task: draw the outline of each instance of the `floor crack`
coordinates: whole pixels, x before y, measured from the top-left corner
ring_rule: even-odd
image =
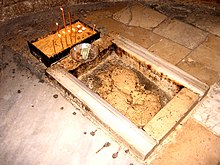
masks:
[[[132,10],[132,6],[130,6],[128,7],[130,14],[130,16],[128,22],[128,26],[130,24],[133,18]]]

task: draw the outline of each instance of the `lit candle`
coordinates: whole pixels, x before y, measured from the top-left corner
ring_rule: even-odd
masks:
[[[78,33],[82,33],[82,30],[78,30]]]
[[[59,29],[59,25],[56,21],[57,31],[59,35],[60,27]]]
[[[64,11],[64,10],[61,6],[60,10],[61,8],[62,14],[63,22],[65,30],[66,30],[66,21]]]
[[[60,39],[61,44],[62,48],[62,51],[64,49],[62,41],[62,37],[61,34],[58,34],[58,36]]]
[[[76,31],[73,27],[72,30],[73,30],[75,37],[75,44],[76,42]]]
[[[53,46],[54,54],[56,54],[55,43],[53,38],[52,41]]]
[[[82,27],[83,32],[85,29],[86,31],[86,27]]]
[[[96,25],[94,23],[93,29],[93,33],[95,31]]]
[[[76,27],[77,27],[78,29],[82,26],[78,24]]]
[[[72,44],[72,30],[68,30],[69,35],[71,44]]]

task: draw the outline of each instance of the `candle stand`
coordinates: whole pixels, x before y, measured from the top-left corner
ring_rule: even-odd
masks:
[[[32,41],[28,41],[28,46],[32,55],[33,55],[39,60],[44,63],[46,67],[48,67],[55,62],[68,55],[70,51],[70,49],[78,44],[83,43],[91,43],[95,40],[96,40],[100,38],[100,32],[81,21],[79,20],[75,20],[75,21],[71,23],[65,27],[59,29],[55,32],[42,38],[38,38],[38,39]]]

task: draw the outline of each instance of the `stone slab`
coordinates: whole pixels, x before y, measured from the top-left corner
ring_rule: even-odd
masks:
[[[220,136],[220,81],[219,81],[213,85],[210,89],[208,93],[205,97],[195,108],[195,113],[193,116],[195,119],[212,131],[217,135]]]
[[[219,63],[220,59],[220,37],[215,36],[211,34],[209,34],[205,42],[197,48],[190,53],[188,57],[182,60],[177,66],[196,77],[205,83],[209,85],[213,85],[218,79],[220,71],[220,67]]]
[[[160,24],[153,32],[154,32],[173,41],[178,43],[190,49],[194,49],[206,39],[207,33],[188,24],[175,20],[173,20],[167,19],[167,20]]]
[[[163,37],[160,36],[156,34],[149,30],[144,29],[139,27],[130,27],[129,30],[127,30],[121,33],[120,34],[125,37],[129,39],[138,44],[147,49],[153,45],[159,42]]]
[[[159,25],[162,21],[166,19],[166,16],[158,12],[144,6],[140,4],[136,4],[138,5],[129,6],[114,14],[113,17],[116,20],[130,26],[135,26],[140,27],[146,29],[151,29]]]
[[[212,70],[217,71],[219,74],[220,72],[220,63],[219,65],[220,57],[220,52],[213,51],[213,50],[202,45],[200,46],[189,55],[189,59],[190,58],[204,65],[208,68]]]
[[[209,34],[206,40],[203,44],[204,46],[209,48],[213,50],[213,51],[220,52],[220,37],[210,34]]]
[[[154,44],[150,47],[147,49],[150,51],[156,55],[157,55],[164,59],[172,64],[176,65],[179,61],[180,61],[186,56],[190,53],[191,50],[187,48],[172,41],[165,38],[162,38],[159,42]]]
[[[194,14],[191,14],[188,18],[187,16],[186,21],[201,29],[202,29],[216,35],[220,36],[220,19],[219,15],[217,15],[209,13],[200,12],[198,15],[198,13]],[[217,13],[217,10],[216,11]]]
[[[88,16],[89,20],[91,20],[99,26],[101,27],[105,27],[106,30],[110,33],[114,32],[115,33],[121,33],[119,34],[131,40],[145,48],[149,48],[152,45],[160,41],[163,37],[160,36],[156,34],[149,30],[144,29],[139,27],[127,26],[126,25],[111,18],[107,18],[97,19],[97,15],[101,14],[105,15],[105,11],[97,13],[95,10],[92,14]]]
[[[210,69],[206,67],[202,64],[191,59],[191,58],[187,58],[183,60],[178,64],[177,65],[179,68],[192,75],[208,85],[212,85],[217,81],[219,77],[219,73]]]
[[[115,141],[98,126],[94,124],[84,116],[78,108],[74,106],[53,87],[47,83],[39,82],[39,79],[30,73],[29,70],[15,64],[12,59],[15,58],[15,54],[2,52],[2,56],[3,62],[7,64],[5,68],[1,70],[0,83],[0,153],[0,165],[26,164],[37,165],[41,164],[46,165],[50,164],[67,165],[86,165],[103,164],[103,162],[107,164],[141,164],[133,157],[124,151],[128,149],[121,146]],[[98,153],[95,153],[107,142],[111,142],[110,146],[105,148]],[[119,151],[117,158],[113,159],[112,154],[117,152]],[[92,137],[91,132],[95,132]],[[55,93],[58,96],[55,98]]]
[[[158,112],[150,122],[145,125],[144,130],[157,141],[160,142],[160,140],[172,130],[178,123],[191,109],[194,104],[197,103],[199,96],[193,92],[192,92],[186,88],[183,88],[165,107]]]
[[[159,150],[154,152],[153,154],[156,158],[148,164],[153,165],[208,165],[218,165],[220,161],[219,154],[220,156],[220,138],[216,136],[198,123],[192,119],[189,119],[182,127],[181,129],[175,131],[175,134],[172,140],[173,141],[168,142],[161,148],[159,148]]]

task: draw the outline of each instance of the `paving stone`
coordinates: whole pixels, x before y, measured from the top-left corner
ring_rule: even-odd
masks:
[[[203,43],[203,45],[211,49],[212,49],[217,52],[220,52],[220,37],[214,36],[216,35],[209,34],[207,38],[206,42]]]
[[[182,128],[175,132],[176,135],[172,141],[172,142],[165,144],[162,149],[161,149],[157,152],[152,153],[154,154],[156,158],[154,161],[150,162],[151,165],[186,165],[184,164],[191,165],[218,165],[220,161],[219,154],[220,156],[220,138],[216,136],[198,123],[191,119],[189,119],[186,124],[184,124]]]
[[[149,52],[150,51],[155,54],[159,56],[172,64],[176,65],[179,61],[180,61],[186,56],[190,53],[191,50],[183,46],[176,43],[165,38],[163,38],[157,43],[156,43],[149,48]]]
[[[119,34],[133,41],[138,44],[147,49],[148,48],[154,44],[159,42],[163,37],[160,36],[156,34],[149,30],[144,29],[139,27],[129,27],[122,23],[110,18],[100,19],[95,18],[96,14],[88,16],[90,17],[88,18],[94,21],[94,23],[95,23],[100,26],[104,26],[107,30],[108,32],[112,32],[121,33]]]
[[[127,7],[118,12],[113,15],[113,18],[118,21],[125,24],[129,24],[131,19],[132,19],[131,16],[132,18],[131,8],[129,7]]]
[[[207,40],[201,45],[190,53],[188,57],[182,61],[177,65],[179,67],[185,71],[196,77],[209,85],[213,85],[218,79],[220,71],[220,67],[219,63],[220,57],[220,37],[219,37],[212,35],[208,35]]]
[[[28,69],[24,68],[12,60],[15,55],[9,52],[4,52],[4,62],[8,63],[7,67],[0,73],[4,73],[0,77],[0,129],[0,164],[2,165],[11,164],[30,164],[34,165],[38,164],[49,165],[47,164],[72,165],[86,165],[103,164],[128,164],[133,163],[137,165],[140,163],[129,154],[127,154],[123,151],[124,147],[121,147],[100,129],[89,120],[73,105],[65,98],[61,95],[56,99],[52,98],[54,94],[59,93],[59,91],[47,83],[39,83],[39,79],[38,79],[30,73]],[[96,153],[106,142],[110,142],[111,146],[101,151],[97,154]],[[114,152],[119,151],[120,155],[116,160],[111,158]],[[83,132],[91,132],[97,130],[97,131],[93,137],[83,134]],[[14,68],[15,72],[15,78],[11,78],[11,72]],[[16,93],[19,88],[21,93]],[[60,107],[65,107],[61,112]],[[78,114],[73,115],[74,111]]]
[[[209,69],[202,64],[193,60],[190,58],[186,58],[177,65],[180,68],[191,75],[192,75],[208,85],[212,85],[213,84],[217,81],[219,77],[219,73],[210,69]]]
[[[122,32],[121,34],[125,37],[133,41],[138,44],[147,49],[154,44],[159,42],[162,38],[162,37],[148,30],[142,28],[136,27],[130,27],[129,30]]]
[[[188,57],[195,61],[200,63],[202,64],[209,69],[213,70],[219,73],[220,73],[220,63],[219,65],[220,57],[220,52],[216,51],[215,50],[205,46],[206,45],[200,45],[200,46],[193,51],[192,51]]]
[[[193,14],[186,18],[186,21],[194,25],[199,28],[214,34],[220,36],[220,19],[219,15],[213,15],[206,13],[207,14],[203,13],[197,14],[199,13],[195,14]]]
[[[130,6],[129,6],[114,14],[113,18],[118,21],[131,26],[136,26],[141,27],[147,29],[151,29],[157,26],[165,19],[166,19],[166,16],[158,12],[151,9],[145,7],[139,4],[138,5]]]
[[[195,119],[207,127],[211,130],[217,135],[220,136],[220,81],[219,81],[213,85],[210,89],[210,90],[203,100],[196,106],[195,110],[195,114],[193,115]]]
[[[172,40],[190,49],[194,49],[195,48],[206,39],[207,33],[190,25],[184,23],[176,20],[172,20],[168,19],[159,25],[153,32]]]
[[[198,99],[198,95],[194,93],[186,88],[183,88],[167,105],[156,114],[152,120],[145,125],[144,130],[158,142],[168,133],[172,130],[175,125],[176,124],[177,124],[179,120],[183,118],[185,115],[195,103]]]

